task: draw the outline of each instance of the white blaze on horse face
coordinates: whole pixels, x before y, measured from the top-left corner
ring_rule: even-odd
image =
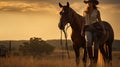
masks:
[[[64,10],[62,10],[62,13],[64,13]]]

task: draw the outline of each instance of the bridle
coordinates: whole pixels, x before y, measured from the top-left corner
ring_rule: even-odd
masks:
[[[65,44],[67,52],[68,58],[69,59],[70,59],[70,55],[68,47],[68,43],[67,40],[68,42],[67,37],[67,31],[70,26],[69,27],[67,23],[67,27],[64,29],[60,31],[61,34],[60,39],[60,43],[62,51],[63,49],[63,43],[62,36],[62,32],[64,32],[65,40]],[[63,54],[62,57],[63,59]]]
[[[62,29],[61,28],[60,34],[61,32],[60,41],[61,48],[63,51],[63,44],[62,35],[62,31],[64,33],[65,41],[65,45],[67,52],[68,58],[70,59],[69,51],[68,47],[68,43],[67,40],[68,42],[67,37],[67,30],[70,26],[69,27],[66,23],[66,28]],[[60,13],[61,17],[64,13],[64,12],[63,9]],[[65,6],[63,6],[59,3],[60,8],[61,7],[63,7]],[[69,7],[69,3],[67,3],[67,6],[64,7],[68,7]],[[63,17],[66,18],[66,17],[67,16]],[[67,22],[69,21],[64,21]],[[62,57],[63,59],[63,56]]]

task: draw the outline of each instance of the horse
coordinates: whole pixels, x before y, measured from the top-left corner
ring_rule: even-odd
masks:
[[[80,24],[84,21],[80,20],[84,18],[83,17],[75,12],[71,7],[70,9],[70,6],[68,2],[67,1],[67,5],[65,6],[64,6],[60,3],[59,2],[59,7],[63,9],[62,10],[60,13],[61,16],[59,24],[59,28],[62,30],[64,30],[65,27],[67,23],[69,23],[72,29],[71,40],[72,38],[74,53],[75,51],[76,60],[76,64],[79,65],[80,59],[80,53],[79,49],[82,48],[84,49],[83,62],[86,63],[87,59],[87,53],[86,46],[85,37],[81,35],[81,25],[83,24]]]
[[[93,33],[94,33],[93,36],[93,41],[95,45],[99,45],[100,51],[102,54],[104,61],[108,63],[112,61],[112,44],[114,40],[114,32],[112,27],[108,22],[104,21],[102,21],[103,24],[105,28],[106,34],[103,34],[103,32],[100,27],[99,23],[95,23],[95,27],[99,27],[97,28],[96,29]],[[94,48],[94,59],[96,63],[98,59],[98,49],[96,50]],[[98,30],[99,30],[99,31],[98,32]],[[96,55],[95,53],[96,52]]]
[[[76,60],[76,64],[79,65],[80,59],[80,53],[79,49],[82,47],[84,50],[83,61],[86,65],[87,60],[87,56],[86,43],[85,36],[82,36],[81,33],[82,26],[81,26],[84,21],[84,19],[83,21],[84,17],[75,12],[70,6],[68,1],[67,3],[68,4],[64,6],[60,3],[59,2],[59,7],[62,8],[62,11],[60,11],[61,18],[60,19],[59,25],[59,29],[64,30],[66,25],[69,23],[72,29],[71,40],[72,38],[74,53],[75,51]],[[93,40],[94,44],[95,44],[99,45],[100,51],[101,52],[105,62],[105,60],[113,61],[112,60],[112,45],[114,38],[114,34],[113,30],[111,26],[108,22],[104,21],[102,21],[104,25],[106,32],[106,34],[105,35],[101,33],[102,31],[98,32],[100,31],[94,33],[95,35],[93,36]],[[94,57],[97,61],[98,57],[98,55],[94,56]],[[97,25],[98,25],[99,28],[99,23],[94,24]],[[105,51],[104,46],[107,46]]]

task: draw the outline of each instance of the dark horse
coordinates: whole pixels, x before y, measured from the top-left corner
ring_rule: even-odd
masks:
[[[73,44],[73,48],[75,52],[76,60],[76,64],[79,65],[80,60],[80,56],[79,49],[82,47],[84,49],[83,62],[86,63],[87,59],[87,55],[86,44],[85,37],[81,35],[81,29],[82,25],[81,27],[83,21],[84,21],[82,16],[78,14],[71,8],[70,7],[68,1],[66,6],[63,6],[63,5],[59,3],[60,8],[62,8],[62,11],[60,13],[61,16],[59,24],[59,28],[62,30],[64,30],[65,27],[67,23],[69,23],[72,29],[72,33],[71,37]],[[104,36],[98,32],[96,36],[92,37],[94,38],[94,42],[98,44],[99,46],[100,44],[100,50],[104,58],[105,59],[112,60],[112,44],[114,37],[113,31],[111,26],[106,22],[104,22],[105,27],[106,31],[106,35],[104,35]],[[105,42],[107,47],[108,46],[106,50],[105,51],[104,46]],[[99,38],[99,35],[103,36],[104,37]]]
[[[94,25],[95,29],[93,32],[93,40],[94,44],[99,46],[100,50],[100,51],[102,54],[104,61],[108,63],[111,61],[112,61],[112,45],[114,38],[114,32],[111,26],[108,22],[104,21],[102,21],[103,24],[105,28],[106,32],[106,34],[103,34],[103,30],[101,30],[99,23],[96,23],[94,24],[95,26]],[[98,59],[98,49],[96,50],[95,48],[94,50],[94,59],[95,63],[96,63]],[[95,53],[95,52],[97,52],[97,56]]]
[[[80,54],[79,51],[80,47],[84,48],[84,55],[83,60],[86,64],[87,56],[86,45],[85,41],[85,37],[83,36],[81,36],[81,27],[82,23],[81,25],[82,21],[81,19],[83,19],[83,17],[77,14],[73,9],[69,7],[69,3],[67,1],[67,6],[63,6],[59,3],[60,8],[62,8],[62,11],[60,12],[61,18],[60,19],[59,28],[62,30],[64,30],[66,24],[69,23],[72,29],[72,33],[71,38],[73,42],[73,48],[75,52],[76,59],[76,63],[78,66],[80,59],[79,61],[80,57],[79,58]]]

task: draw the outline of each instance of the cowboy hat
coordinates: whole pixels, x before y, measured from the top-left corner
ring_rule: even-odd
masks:
[[[99,3],[98,0],[84,0],[84,3],[88,4],[86,3],[92,3],[96,5],[100,4]]]

